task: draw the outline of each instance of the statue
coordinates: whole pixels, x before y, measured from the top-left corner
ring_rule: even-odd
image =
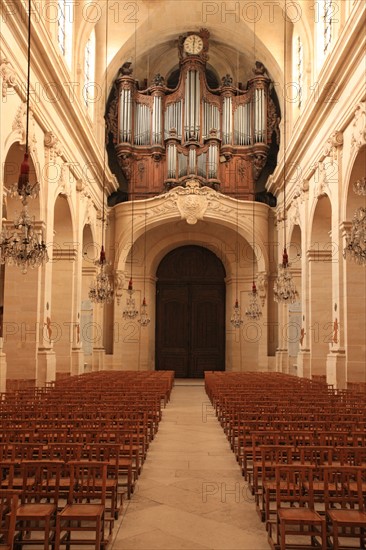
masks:
[[[152,82],[152,84],[156,86],[164,86],[165,84],[165,80],[163,76],[159,73],[158,73],[153,77]]]
[[[222,80],[222,86],[232,86],[233,84],[233,79],[230,74],[226,74],[226,75],[222,77],[221,82]]]
[[[118,73],[118,77],[131,75],[133,71],[132,66],[132,62],[126,62],[119,68]]]

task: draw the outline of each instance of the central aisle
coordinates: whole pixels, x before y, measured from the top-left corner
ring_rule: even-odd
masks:
[[[171,394],[171,401],[164,410],[158,433],[151,445],[132,499],[124,502],[125,511],[111,546],[111,550],[173,550],[177,549],[242,550],[268,550],[267,533],[255,510],[254,498],[248,490],[237,463],[205,392],[202,381],[186,382],[178,380]]]

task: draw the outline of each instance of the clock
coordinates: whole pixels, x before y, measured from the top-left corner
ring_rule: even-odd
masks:
[[[188,54],[198,55],[202,50],[203,48],[203,41],[201,37],[195,34],[191,34],[193,35],[189,35],[184,41],[184,45],[183,43],[184,51]]]

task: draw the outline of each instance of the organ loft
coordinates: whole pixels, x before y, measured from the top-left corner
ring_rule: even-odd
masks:
[[[197,32],[186,32],[177,39],[178,69],[167,75],[156,74],[149,85],[135,79],[132,63],[128,61],[122,65],[115,80],[108,104],[106,113],[109,148],[119,165],[121,183],[125,185],[128,197],[140,199],[159,194],[178,186],[183,186],[193,178],[202,186],[206,186],[239,199],[251,201],[258,190],[257,183],[264,168],[272,172],[269,159],[277,154],[279,136],[278,123],[280,116],[276,95],[270,78],[263,64],[256,60],[251,79],[245,84],[235,81],[229,73],[221,77],[221,83],[208,66],[210,33],[206,28]]]

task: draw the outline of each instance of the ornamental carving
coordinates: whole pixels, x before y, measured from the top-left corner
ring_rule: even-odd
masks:
[[[188,180],[185,188],[176,188],[175,192],[176,198],[176,203],[182,219],[185,219],[189,225],[193,225],[203,218],[208,206],[207,190],[201,189],[199,184],[200,183],[194,180]]]
[[[44,146],[48,149],[49,159],[54,161],[56,158],[62,155],[62,147],[59,141],[59,139],[55,134],[54,132],[50,131],[49,131],[44,134]]]
[[[337,159],[337,152],[339,148],[343,146],[343,133],[340,131],[334,131],[328,139],[324,148],[324,149],[323,153],[325,157],[329,157],[332,161]]]
[[[70,197],[71,193],[71,188],[69,175],[68,168],[66,163],[62,163],[60,171],[60,176],[58,181],[59,193],[68,197]]]
[[[7,58],[5,58],[1,61],[0,68],[0,72],[2,79],[2,98],[5,99],[6,97],[8,88],[15,88],[17,85],[17,75],[15,69]]]
[[[211,201],[217,199],[217,195],[215,191],[207,187],[200,187],[200,183],[193,179],[187,181],[185,187],[178,187],[168,193],[173,199],[181,215],[181,219],[185,219],[188,224],[192,225],[196,224],[198,220],[202,220]]]
[[[324,168],[324,164],[321,160],[318,164],[318,181],[315,188],[315,197],[319,198],[324,195],[326,194],[329,189],[329,187],[327,179],[326,171]]]
[[[356,149],[357,152],[366,142],[366,102],[360,102],[357,106],[354,115],[354,120],[352,126],[353,127],[351,141],[351,147]]]
[[[12,124],[12,130],[14,131],[18,131],[21,135],[25,134],[25,128],[23,123],[23,119],[26,111],[26,104],[22,102],[19,106]]]

